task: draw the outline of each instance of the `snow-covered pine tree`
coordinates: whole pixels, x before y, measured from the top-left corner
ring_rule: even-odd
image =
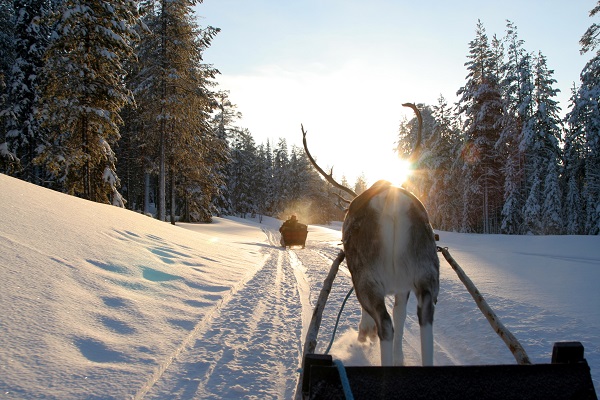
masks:
[[[13,63],[14,57],[14,11],[12,1],[8,0],[0,0],[0,110],[5,108],[7,104],[7,92],[6,81]],[[13,153],[8,149],[8,145],[6,141],[6,129],[0,129],[0,172],[9,174],[14,169],[17,159]],[[5,118],[0,114],[0,126],[5,126]]]
[[[252,192],[253,202],[256,206],[256,212],[258,215],[260,222],[262,222],[262,217],[268,213],[269,197],[268,190],[270,182],[272,178],[267,171],[270,171],[270,164],[267,163],[267,152],[266,147],[263,143],[257,146],[253,168],[252,177],[252,183],[254,187]]]
[[[18,160],[18,165],[13,172],[15,176],[27,181],[42,184],[44,180],[38,167],[33,162],[38,155],[39,146],[46,142],[46,131],[40,127],[38,111],[41,99],[41,91],[39,83],[42,76],[43,60],[44,53],[49,43],[50,29],[47,24],[53,3],[49,0],[17,0],[13,3],[15,12],[14,33],[14,60],[7,78],[7,100],[6,105],[0,112],[0,116],[4,116],[4,122],[6,129],[6,141],[5,146],[14,159]]]
[[[149,30],[143,37],[137,50],[140,67],[135,82],[136,98],[140,105],[141,119],[144,123],[144,133],[148,142],[157,146],[153,156],[158,174],[158,219],[166,221],[167,199],[167,176],[170,180],[171,219],[173,223],[176,210],[175,197],[177,191],[191,197],[186,202],[195,206],[194,217],[210,221],[210,200],[221,186],[220,178],[213,168],[218,159],[226,157],[226,145],[223,139],[217,136],[215,128],[209,125],[210,117],[215,105],[214,95],[210,89],[217,71],[210,66],[202,63],[202,56],[219,30],[209,26],[201,30],[195,21],[193,7],[202,1],[178,0],[146,0],[141,3],[145,23]]]
[[[229,91],[223,90],[215,93],[215,99],[217,103],[216,111],[212,123],[216,130],[217,137],[226,142],[229,143],[228,139],[231,139],[231,132],[237,129],[234,124],[242,117],[241,112],[237,111],[237,106],[230,101],[229,96]],[[212,203],[218,215],[229,215],[234,213],[231,202],[231,197],[229,192],[228,185],[222,185],[217,195],[213,198]],[[228,164],[222,164],[216,163],[214,166],[215,173],[219,175],[223,183],[228,179],[227,174]],[[230,154],[232,150],[229,145],[228,152]]]
[[[437,105],[432,107],[432,117],[434,121],[433,131],[425,151],[429,153],[429,164],[426,171],[431,183],[428,194],[426,207],[430,216],[431,222],[435,229],[452,230],[456,228],[453,218],[461,208],[462,198],[460,194],[460,182],[452,172],[456,154],[455,150],[459,146],[460,136],[454,116],[444,97],[440,95]]]
[[[356,179],[353,189],[356,194],[359,195],[365,191],[369,186],[365,175],[363,171]]]
[[[583,126],[583,120],[580,120],[578,111],[581,110],[577,107],[578,95],[578,88],[574,85],[571,91],[570,106],[571,112],[566,116],[567,127],[565,131],[565,141],[563,149],[563,171],[561,188],[563,193],[563,218],[565,225],[565,233],[570,234],[584,234],[584,229],[586,217],[586,213],[585,204],[583,200],[583,189],[585,181],[585,136]]]
[[[132,0],[111,1],[65,0],[55,15],[56,24],[46,56],[44,98],[44,122],[49,131],[48,143],[42,152],[40,159],[57,180],[64,183],[67,192],[93,201],[113,203],[122,206],[121,197],[117,190],[118,183],[114,163],[114,155],[110,148],[119,138],[119,126],[122,122],[119,112],[123,106],[133,101],[133,96],[124,84],[124,61],[133,56],[132,43],[138,37],[133,27],[137,20],[137,3]]]
[[[230,147],[231,149],[227,184],[234,213],[243,218],[254,215],[258,212],[258,205],[255,201],[254,191],[256,190],[255,176],[257,161],[257,149],[253,137],[247,129],[237,129],[230,132]]]
[[[563,232],[562,207],[562,198],[559,181],[560,171],[562,132],[563,128],[560,116],[560,108],[555,98],[559,91],[552,86],[557,82],[552,76],[554,71],[548,69],[546,58],[540,51],[535,59],[534,80],[534,94],[535,109],[532,119],[532,129],[539,144],[535,147],[538,151],[530,156],[537,158],[534,164],[538,165],[541,172],[540,177],[541,188],[540,217],[540,229],[537,234],[558,234]]]
[[[4,94],[5,86],[5,80],[12,65],[14,58],[14,9],[12,0],[0,0],[0,104],[2,104],[1,96]]]
[[[598,37],[600,32],[600,25],[594,23],[587,30],[580,40],[581,54],[596,50],[596,54],[585,65],[580,76],[580,83],[575,104],[568,116],[569,122],[572,127],[577,127],[582,130],[581,134],[585,139],[585,175],[582,195],[585,208],[585,234],[600,234],[600,45]],[[600,0],[590,12],[591,17],[598,15],[600,11]]]
[[[290,163],[286,138],[279,138],[276,148],[273,149],[273,181],[274,205],[273,212],[276,216],[284,212],[287,205],[292,199],[290,192],[290,184],[292,177],[290,173]]]
[[[463,177],[466,184],[464,189],[461,231],[491,233],[498,231],[500,214],[502,207],[502,194],[503,178],[501,174],[501,161],[498,156],[495,145],[499,137],[502,112],[502,102],[498,72],[499,68],[500,50],[498,41],[494,40],[495,46],[490,46],[483,24],[478,21],[475,39],[469,43],[470,51],[469,60],[465,64],[469,72],[466,78],[467,82],[457,93],[459,97],[458,112],[463,120],[463,131],[465,135],[464,147],[462,151],[463,163]]]
[[[262,174],[261,180],[265,182],[259,195],[260,202],[259,203],[259,211],[261,214],[274,215],[273,212],[276,199],[274,179],[274,171],[273,154],[270,140],[267,140],[263,150],[261,152],[260,162],[261,176]]]
[[[523,233],[525,216],[524,211],[528,193],[528,187],[525,169],[526,157],[525,158],[526,148],[520,145],[531,136],[530,118],[532,113],[532,95],[533,87],[530,56],[523,47],[524,41],[518,38],[517,29],[513,22],[507,21],[506,36],[502,39],[506,47],[506,60],[502,65],[503,114],[502,119],[502,129],[496,147],[500,158],[505,160],[503,167],[504,179],[501,232],[511,234],[518,234]],[[530,221],[533,214],[529,213],[527,217]]]

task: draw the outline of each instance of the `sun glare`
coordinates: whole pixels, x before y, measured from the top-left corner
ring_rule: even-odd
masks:
[[[371,181],[371,184],[381,179],[389,180],[393,185],[400,186],[408,179],[412,171],[410,162],[396,157],[390,157],[389,159],[381,160],[374,164],[375,167],[373,171],[369,171],[368,175]]]

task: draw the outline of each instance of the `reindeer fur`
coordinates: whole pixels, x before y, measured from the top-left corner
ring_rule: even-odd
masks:
[[[417,312],[420,326],[422,365],[433,365],[433,334],[432,329],[435,305],[439,290],[439,261],[433,230],[429,222],[427,213],[423,205],[413,194],[384,180],[377,182],[351,202],[342,229],[344,251],[357,296],[363,310],[359,330],[359,340],[364,341],[368,337],[380,336],[381,365],[404,365],[402,342],[407,303],[410,292],[414,292],[418,302]],[[385,305],[385,295],[394,295],[393,324]]]

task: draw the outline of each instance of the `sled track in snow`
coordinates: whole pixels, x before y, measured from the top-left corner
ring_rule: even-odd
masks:
[[[257,270],[251,270],[238,284],[231,288],[203,318],[196,324],[194,328],[184,339],[180,344],[169,356],[166,360],[161,363],[143,387],[135,394],[134,399],[143,399],[144,397],[162,377],[165,372],[179,355],[188,347],[189,347],[196,338],[201,335],[201,332],[205,331],[219,311],[229,303],[241,287],[242,288],[255,274]]]
[[[311,287],[305,273],[306,269],[293,250],[285,250],[280,247],[278,233],[262,228],[270,246],[263,247],[264,260],[225,296],[194,328],[171,355],[161,364],[134,398],[161,399],[195,398],[200,399],[237,399],[251,393],[263,398],[285,399],[293,397],[296,385],[297,369],[301,362],[302,344],[312,311],[310,300]]]

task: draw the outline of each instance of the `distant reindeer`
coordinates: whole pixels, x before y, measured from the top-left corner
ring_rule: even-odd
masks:
[[[348,208],[342,229],[343,246],[356,294],[362,308],[358,339],[363,342],[368,337],[380,337],[381,366],[404,365],[402,342],[407,304],[410,292],[414,292],[418,302],[417,312],[420,328],[422,366],[433,365],[433,325],[434,309],[439,290],[439,261],[434,233],[423,205],[413,194],[403,188],[394,186],[389,181],[379,180],[359,196],[350,189],[336,182],[331,174],[326,174],[318,165],[308,150],[305,131],[302,126],[304,148],[311,163],[331,184],[354,197]],[[422,120],[419,110],[414,104],[407,103],[402,105],[414,109],[419,122],[417,141],[411,156],[414,161],[420,149]],[[393,324],[385,304],[385,295],[394,295]]]

